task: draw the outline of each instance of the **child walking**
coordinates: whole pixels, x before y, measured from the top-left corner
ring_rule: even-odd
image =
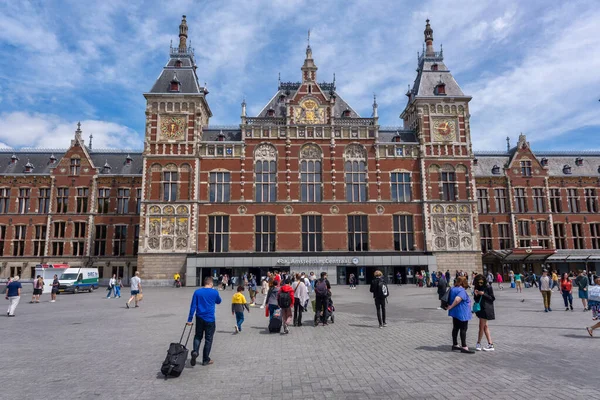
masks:
[[[237,286],[237,292],[232,297],[232,315],[235,315],[236,318],[235,333],[238,333],[242,331],[242,325],[244,321],[244,307],[249,313],[250,311],[246,299],[243,293],[244,291],[244,286]]]

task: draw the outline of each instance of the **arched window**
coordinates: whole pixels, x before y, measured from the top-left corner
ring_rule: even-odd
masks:
[[[351,144],[346,147],[344,154],[345,166],[346,201],[359,202],[367,201],[367,184],[366,180],[367,176],[366,167],[366,152],[364,148],[357,144]]]
[[[255,151],[255,202],[273,202],[277,200],[277,150],[270,144],[260,144]]]
[[[306,202],[318,202],[322,201],[322,154],[321,150],[317,145],[311,144],[307,144],[300,149],[300,170],[301,192],[301,201]]]

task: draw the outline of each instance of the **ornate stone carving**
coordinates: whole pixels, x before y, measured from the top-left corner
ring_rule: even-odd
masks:
[[[178,237],[176,241],[176,247],[178,250],[182,250],[187,248],[187,238],[185,237]]]
[[[452,205],[451,205],[447,207],[446,210],[447,213],[456,213],[456,207]]]
[[[362,146],[353,143],[346,146],[344,153],[344,159],[347,160],[357,159],[358,160],[362,160],[366,159],[367,153],[366,155],[366,150]]]
[[[322,154],[321,150],[317,145],[313,144],[306,144],[301,148],[300,153],[300,157],[303,159],[315,159],[319,160],[322,158]]]
[[[166,250],[174,248],[173,247],[173,239],[170,237],[163,237],[162,240],[162,248]]]
[[[444,234],[445,232],[445,224],[444,217],[433,217],[433,229],[434,233],[439,234]]]
[[[440,249],[444,249],[446,245],[446,242],[445,238],[441,237],[437,237],[435,240],[435,244],[436,248]]]
[[[160,116],[161,124],[160,135],[162,140],[183,140],[185,136],[185,117],[177,116]]]
[[[150,219],[149,228],[149,236],[154,237],[159,236],[160,234],[160,218],[152,218]]]
[[[160,244],[159,239],[156,237],[152,237],[148,239],[148,247],[151,249],[155,250],[159,248]]]
[[[174,214],[175,210],[173,206],[165,206],[163,209],[163,214],[169,215]]]
[[[452,236],[448,238],[448,241],[449,247],[454,248],[458,248],[459,246],[459,238],[456,236]]]
[[[162,220],[162,227],[161,234],[164,235],[173,235],[175,222],[175,218],[171,217],[163,217]]]
[[[462,237],[461,240],[463,248],[470,249],[472,245],[472,241],[471,238],[467,237]]]
[[[247,207],[242,205],[237,208],[238,213],[242,215],[247,213]]]
[[[188,214],[188,210],[187,206],[178,206],[177,209],[177,214],[181,214],[186,215]]]
[[[156,206],[151,206],[149,210],[149,213],[154,214],[160,214],[161,210],[160,211],[160,207]]]
[[[267,160],[276,160],[277,158],[277,152],[276,148],[272,145],[271,144],[263,143],[258,146],[255,150],[255,157],[256,159]]]
[[[435,141],[445,142],[452,141],[456,140],[457,124],[455,118],[432,118],[432,131]]]
[[[189,219],[181,217],[177,219],[176,226],[175,234],[178,236],[184,236],[188,234],[188,220]]]
[[[450,234],[454,234],[458,233],[458,227],[457,218],[455,217],[448,217],[447,224],[447,233]]]
[[[292,214],[293,213],[293,209],[290,205],[286,205],[284,208],[284,213],[288,215]]]
[[[379,215],[383,214],[385,210],[385,209],[382,205],[378,205],[376,208],[376,213]]]
[[[461,233],[469,233],[471,232],[471,228],[470,219],[471,218],[462,216],[459,219],[459,229]]]
[[[466,205],[461,205],[459,209],[461,213],[469,213],[470,211],[470,207]]]
[[[335,205],[334,205],[330,207],[330,213],[333,214],[338,214],[339,212],[339,207]]]

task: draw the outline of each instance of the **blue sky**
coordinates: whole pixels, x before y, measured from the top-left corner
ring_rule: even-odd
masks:
[[[181,14],[187,14],[189,37],[195,50],[201,84],[206,80],[210,93],[207,97],[213,113],[211,124],[239,124],[240,104],[245,96],[250,114],[257,114],[276,91],[278,72],[284,81],[298,81],[305,51],[307,30],[311,28],[311,45],[320,81],[331,81],[335,72],[339,94],[363,116],[370,116],[373,92],[377,94],[381,125],[402,125],[399,116],[406,103],[405,91],[415,78],[417,52],[422,49],[425,18],[431,19],[436,49],[443,43],[445,62],[466,94],[471,95],[471,132],[475,150],[505,149],[508,135],[514,144],[520,132],[524,132],[535,150],[600,150],[600,23],[600,8],[595,1],[380,1],[315,1],[285,0],[255,1],[103,1],[93,6],[89,1],[22,1],[0,0],[0,147],[67,147],[79,119],[86,136],[93,132],[95,148],[142,148],[145,104],[142,94],[150,89],[167,60],[170,41],[177,43]]]

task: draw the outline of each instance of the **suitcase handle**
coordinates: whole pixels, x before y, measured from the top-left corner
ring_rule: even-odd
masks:
[[[193,326],[193,322],[192,325],[189,325],[189,330],[185,345],[186,349],[192,330]],[[188,328],[187,322],[184,326],[184,328],[179,342],[181,345],[187,326]]]

